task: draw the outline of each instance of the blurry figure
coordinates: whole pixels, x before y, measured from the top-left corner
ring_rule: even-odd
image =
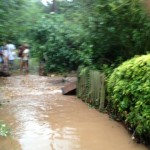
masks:
[[[12,43],[10,40],[6,45],[7,48],[9,52],[9,56],[8,60],[9,68],[12,70],[14,66],[14,61],[16,57],[16,52],[15,54],[16,46],[13,44]]]
[[[44,58],[42,59],[41,60],[39,64],[39,75],[42,76],[46,76],[47,75],[45,71],[45,59]]]
[[[0,47],[0,70],[2,70],[3,62],[3,54],[2,47]]]
[[[24,45],[20,45],[22,46],[19,46],[18,51],[18,56],[20,60],[23,56],[23,52],[25,48]]]
[[[4,72],[8,72],[8,65],[9,55],[9,51],[7,47],[5,41],[4,44],[2,48],[3,64],[3,70]]]
[[[40,61],[39,66],[39,75],[42,76],[46,76],[47,74],[45,69],[46,65],[46,61],[48,60],[47,54],[45,53],[43,53],[43,56]]]
[[[20,45],[22,46],[19,46],[18,51],[18,58],[20,61],[20,72],[22,72],[23,68],[23,52],[25,49],[24,45]]]
[[[29,47],[26,43],[25,45],[23,45],[22,49],[23,49],[22,53],[21,62],[21,66],[20,71],[22,72],[24,69],[26,74],[27,73],[29,72],[29,51],[30,53]]]

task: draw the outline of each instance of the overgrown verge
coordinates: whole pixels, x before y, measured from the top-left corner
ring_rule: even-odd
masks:
[[[108,108],[109,111],[112,116],[124,122],[128,128],[133,134],[134,137],[140,142],[150,144],[150,55],[142,55],[144,56],[136,57],[134,58],[125,62],[117,68],[114,71],[108,80],[107,89],[109,97]]]

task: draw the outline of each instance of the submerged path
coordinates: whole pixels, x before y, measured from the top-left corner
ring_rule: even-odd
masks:
[[[0,137],[0,150],[149,150],[141,144],[138,144],[131,140],[131,136],[122,125],[112,120],[105,114],[100,113],[94,109],[92,109],[82,101],[78,99],[74,96],[65,96],[61,94],[61,88],[65,84],[61,82],[62,78],[60,77],[43,77],[36,75],[29,75],[25,76],[14,76],[6,78],[0,78],[0,101],[4,104],[0,108],[0,120],[4,120],[9,126],[12,130],[12,137],[4,138]]]

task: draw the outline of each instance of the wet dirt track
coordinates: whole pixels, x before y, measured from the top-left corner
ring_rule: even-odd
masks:
[[[0,150],[149,150],[144,145],[138,144],[131,140],[131,136],[122,125],[112,120],[105,114],[100,113],[94,109],[92,109],[86,104],[81,101],[74,96],[65,96],[61,94],[61,87],[65,84],[61,83],[62,77],[43,77],[36,75],[28,75],[26,76],[14,76],[7,78],[0,78],[0,101],[4,104],[0,109],[0,120],[4,120],[9,126],[12,130],[12,136],[5,138],[0,137]]]

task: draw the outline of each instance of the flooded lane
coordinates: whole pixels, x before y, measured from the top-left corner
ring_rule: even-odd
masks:
[[[110,119],[106,114],[102,114],[91,108],[81,101],[74,96],[65,96],[61,94],[61,88],[64,84],[58,81],[57,84],[53,84],[53,80],[61,81],[61,76],[60,78],[40,77],[36,75],[31,75],[27,76],[15,76],[7,78],[0,78],[0,87],[1,91],[0,96],[3,105],[0,109],[0,120],[4,120],[8,124],[12,130],[12,137],[0,138],[0,150],[149,150],[145,146],[138,144],[134,143],[131,139],[131,135],[118,123]]]

